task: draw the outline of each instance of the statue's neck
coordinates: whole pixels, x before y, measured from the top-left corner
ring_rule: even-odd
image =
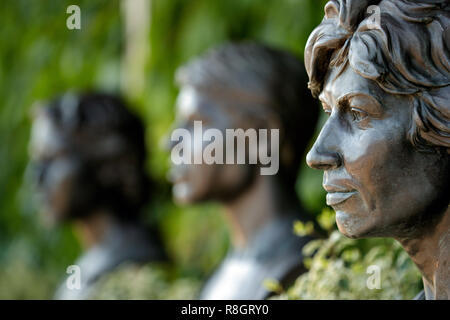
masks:
[[[253,237],[263,228],[287,212],[297,210],[299,206],[296,202],[293,196],[288,197],[279,191],[282,189],[275,177],[258,175],[248,189],[236,198],[226,203],[225,206],[228,220],[230,221],[232,242],[235,247],[240,248],[246,248]],[[295,190],[291,193],[295,194]]]
[[[399,240],[402,245],[422,273],[426,298],[430,300],[439,299],[450,299],[450,207],[448,207],[440,220],[431,228],[429,228],[419,237]]]

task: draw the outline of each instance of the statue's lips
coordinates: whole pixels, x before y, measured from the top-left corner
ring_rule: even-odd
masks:
[[[347,191],[345,192],[329,192],[326,196],[326,202],[328,206],[333,206],[342,203],[357,193],[356,191]]]
[[[326,181],[323,186],[326,191],[328,192],[326,196],[326,202],[328,206],[334,206],[344,202],[357,193],[350,180],[336,180],[332,181]]]

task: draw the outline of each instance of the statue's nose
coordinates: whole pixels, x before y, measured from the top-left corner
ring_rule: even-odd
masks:
[[[308,166],[314,169],[324,170],[328,170],[335,169],[341,166],[342,162],[341,158],[338,153],[334,152],[325,151],[318,146],[314,145],[307,155],[306,159]]]

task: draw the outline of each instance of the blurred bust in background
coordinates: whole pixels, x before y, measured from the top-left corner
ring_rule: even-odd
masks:
[[[146,151],[143,126],[140,120],[128,110],[120,98],[112,95],[97,93],[91,93],[78,95],[69,93],[35,110],[30,146],[34,176],[45,219],[49,224],[73,223],[85,249],[84,253],[74,264],[80,268],[81,282],[81,289],[69,289],[64,281],[56,294],[55,299],[87,299],[96,281],[102,276],[124,263],[142,263],[163,260],[165,255],[157,236],[147,230],[140,221],[140,214],[149,197],[150,185],[145,169]]]
[[[233,248],[207,282],[200,295],[200,299],[266,299],[270,294],[263,284],[265,279],[277,280],[283,285],[288,285],[299,275],[305,271],[302,259],[302,248],[311,238],[293,235],[293,221],[298,220],[306,222],[310,219],[299,202],[294,188],[305,149],[313,134],[318,114],[316,104],[307,88],[307,75],[302,62],[291,54],[256,43],[225,44],[177,70],[176,79],[181,89],[177,100],[175,128],[183,128],[192,133],[193,139],[191,145],[203,146],[194,150],[192,157],[196,157],[196,152],[203,153],[205,146],[204,137],[195,134],[195,121],[201,121],[204,130],[215,129],[226,135],[227,129],[267,130],[270,138],[270,130],[279,130],[279,150],[271,150],[272,154],[279,153],[279,171],[274,175],[261,175],[261,164],[234,164],[230,163],[172,164],[170,178],[173,183],[173,196],[178,203],[185,204],[218,201],[224,205],[230,228]],[[224,158],[231,151],[228,145],[223,148]],[[248,141],[246,159],[248,160],[251,147]]]
[[[327,202],[336,212],[336,219],[340,232],[351,238],[378,237],[390,237],[398,240],[422,273],[425,290],[418,298],[450,299],[450,210],[450,45],[449,41],[450,5],[448,0],[399,1],[395,0],[334,0],[326,3],[324,20],[311,34],[305,50],[305,61],[313,94],[321,100],[324,110],[329,116],[307,158],[308,164],[314,168],[324,170],[324,187],[327,191]]]

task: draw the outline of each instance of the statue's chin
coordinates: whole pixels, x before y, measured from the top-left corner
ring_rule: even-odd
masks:
[[[355,217],[343,211],[336,211],[336,220],[339,231],[344,235],[349,238],[354,239],[364,238],[367,233],[367,224],[364,223],[363,219]]]

